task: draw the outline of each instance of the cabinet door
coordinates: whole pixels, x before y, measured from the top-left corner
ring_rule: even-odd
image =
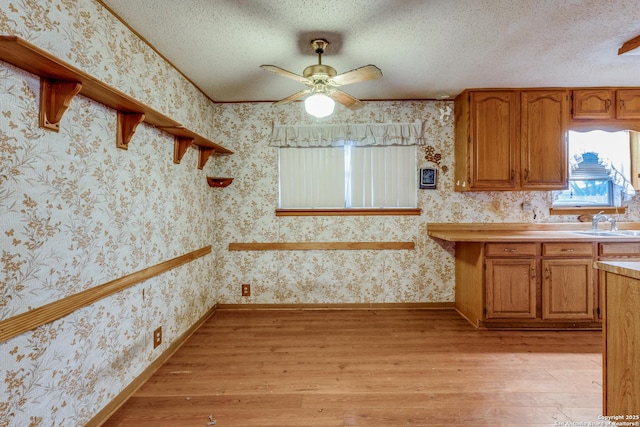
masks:
[[[621,89],[617,91],[616,116],[619,119],[640,119],[640,90],[634,89]]]
[[[536,315],[536,261],[531,259],[486,259],[485,264],[486,269],[485,276],[485,297],[486,319],[534,319]]]
[[[487,92],[470,92],[470,142],[471,146],[470,155],[470,166],[471,188],[482,190],[504,190],[515,189],[517,185],[516,178],[517,165],[516,150],[518,146],[517,139],[517,100],[515,91],[491,91]]]
[[[604,291],[606,308],[605,325],[604,329],[603,392],[604,402],[603,415],[629,415],[628,421],[634,419],[640,412],[640,358],[640,312],[638,308],[640,304],[640,280],[607,272]]]
[[[543,278],[542,287],[542,318],[546,320],[593,320],[594,316],[593,309],[594,299],[593,276],[593,263],[591,258],[587,259],[551,259],[542,261]]]
[[[562,90],[536,90],[521,92],[521,131],[520,135],[521,153],[521,188],[535,190],[549,190],[566,189],[568,184],[568,153],[566,136],[569,111],[568,91]]]
[[[575,119],[613,119],[615,115],[615,110],[613,106],[615,91],[610,89],[583,89],[573,91],[572,116]]]

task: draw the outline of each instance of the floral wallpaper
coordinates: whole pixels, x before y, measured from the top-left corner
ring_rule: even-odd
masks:
[[[62,119],[59,134],[38,127],[39,77],[0,61],[0,321],[214,243],[214,192],[206,183],[206,176],[214,174],[215,161],[210,159],[204,170],[197,170],[197,149],[190,148],[180,164],[173,164],[173,137],[145,124],[139,125],[126,151],[115,148],[115,111],[81,96],[75,97]],[[54,322],[0,343],[0,426],[82,426],[148,367],[167,347],[217,303],[217,289],[210,273],[216,264],[212,253],[77,311]],[[212,139],[216,133],[209,120],[216,110],[212,103],[97,3],[90,0],[10,0],[0,6],[0,34],[14,34],[55,55]],[[163,345],[153,350],[152,330],[163,326]]]
[[[273,123],[292,124],[313,122],[299,103],[276,108],[267,103],[222,105],[223,114],[216,119],[215,126],[224,144],[233,145],[236,153],[219,166],[220,174],[236,177],[232,185],[216,195],[219,226],[216,230],[217,256],[221,261],[216,275],[219,286],[219,304],[387,303],[452,302],[454,293],[454,246],[425,237],[429,222],[544,222],[577,221],[575,216],[549,216],[552,192],[501,192],[455,193],[453,178],[453,103],[449,101],[365,102],[365,108],[352,112],[341,107],[326,121],[338,123],[405,122],[422,121],[426,145],[419,147],[418,167],[435,167],[438,171],[437,190],[418,190],[418,202],[423,214],[418,216],[275,217],[278,197],[277,148],[268,146]],[[414,251],[326,251],[230,252],[225,250],[230,242],[304,242],[309,241],[412,241],[417,245]],[[638,220],[637,200],[633,200],[627,214],[619,216],[621,221]],[[241,297],[240,288],[241,283],[253,284],[251,297]],[[522,211],[521,205],[526,200],[534,208],[529,212]]]
[[[419,149],[419,167],[437,167],[439,183],[436,190],[419,190],[419,216],[275,217],[278,196],[277,149],[268,145],[272,125],[311,122],[300,103],[274,108],[268,103],[214,104],[98,3],[91,0],[5,0],[0,12],[0,34],[16,34],[235,152],[232,156],[211,158],[203,170],[197,170],[197,150],[190,148],[180,164],[173,164],[173,138],[145,124],[139,126],[126,152],[115,148],[115,111],[80,96],[74,98],[57,134],[38,127],[39,78],[0,61],[0,321],[211,244],[213,253],[146,281],[39,328],[0,343],[0,426],[83,426],[215,304],[411,303],[452,302],[454,291],[454,246],[426,237],[429,222],[525,222],[574,221],[574,217],[549,217],[550,192],[455,193],[453,183],[453,103],[449,101],[366,102],[365,108],[353,113],[339,106],[330,121],[340,123],[399,122],[422,121],[427,143]],[[416,250],[378,251],[227,251],[230,242],[295,242],[300,241],[414,241]],[[213,189],[206,186],[206,175],[235,177],[230,187]],[[163,326],[163,344],[154,351],[151,330]],[[636,199],[621,220],[639,220]],[[251,283],[252,296],[240,297],[240,284]],[[525,200],[533,205],[533,212],[523,212],[519,205]]]

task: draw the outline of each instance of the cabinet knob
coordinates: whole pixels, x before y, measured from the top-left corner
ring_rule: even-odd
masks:
[[[561,252],[573,252],[576,250],[572,248],[563,248],[562,247]]]
[[[504,252],[509,252],[513,253],[518,251],[517,250],[516,248],[506,248],[505,247]]]

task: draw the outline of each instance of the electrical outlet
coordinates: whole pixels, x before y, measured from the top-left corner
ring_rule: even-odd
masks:
[[[153,333],[154,349],[161,345],[162,341],[162,327],[158,327],[160,328],[155,329]]]
[[[242,284],[241,293],[242,291],[242,296],[244,296],[246,297],[251,295],[251,289],[250,284]]]

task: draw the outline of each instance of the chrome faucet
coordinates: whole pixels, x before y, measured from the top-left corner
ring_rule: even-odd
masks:
[[[605,211],[600,211],[599,213],[593,216],[592,221],[592,230],[597,231],[598,229],[599,223],[601,220],[605,220],[611,224],[611,231],[618,231],[616,221],[617,220],[613,217],[609,217],[606,215],[602,213]]]
[[[609,219],[607,215],[603,214],[604,211],[600,211],[599,213],[593,216],[592,221],[592,230],[596,231],[598,230],[599,222],[602,220],[609,221]],[[613,223],[612,222],[612,227],[615,226],[615,219]]]

